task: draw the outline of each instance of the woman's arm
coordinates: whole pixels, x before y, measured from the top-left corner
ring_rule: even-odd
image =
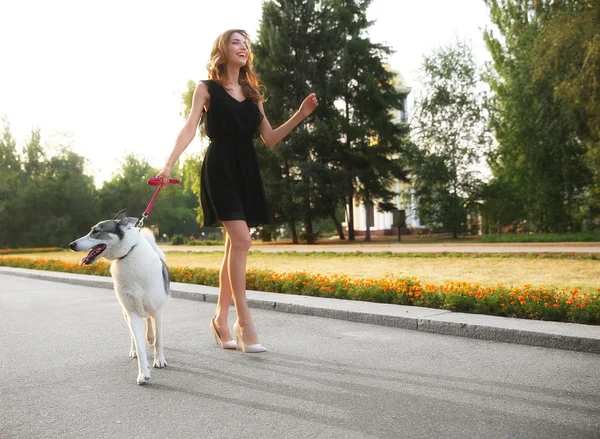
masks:
[[[182,153],[189,145],[195,136],[198,125],[205,105],[209,102],[210,98],[207,87],[203,82],[199,82],[195,89],[193,97],[191,110],[188,118],[178,136],[173,150],[165,166],[156,177],[163,177],[163,185],[167,185],[172,169]]]
[[[290,133],[294,128],[314,111],[318,105],[318,101],[315,94],[313,93],[304,99],[299,110],[286,122],[279,127],[275,129],[272,128],[265,114],[262,102],[257,103],[260,111],[264,116],[262,121],[258,128],[259,132],[264,143],[269,147],[273,147]]]

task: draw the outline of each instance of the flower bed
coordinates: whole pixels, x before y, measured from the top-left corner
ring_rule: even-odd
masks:
[[[485,286],[463,282],[455,282],[437,285],[424,283],[415,278],[395,279],[390,277],[379,279],[352,279],[344,275],[324,276],[304,272],[288,273],[275,273],[271,271],[251,269],[247,273],[247,288],[251,290],[396,304],[421,306],[463,312],[543,320],[592,324],[600,324],[600,289],[590,294],[575,289],[567,291],[563,289],[548,290],[530,285],[511,287],[501,285]],[[109,264],[102,260],[90,266],[85,266],[54,260],[2,257],[0,261],[0,266],[4,266],[109,276]],[[218,287],[219,270],[201,268],[175,267],[170,269],[172,281]]]

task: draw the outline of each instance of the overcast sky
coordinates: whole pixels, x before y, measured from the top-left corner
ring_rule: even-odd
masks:
[[[178,0],[163,2],[132,0],[107,0],[100,2],[65,0],[3,0],[0,4],[0,40],[2,44],[2,67],[0,71],[0,115],[8,116],[13,133],[21,146],[34,125],[42,128],[42,139],[49,139],[56,133],[71,133],[75,151],[90,159],[89,170],[99,182],[109,179],[123,156],[131,152],[146,156],[154,167],[162,167],[183,124],[181,94],[189,79],[206,79],[206,64],[213,41],[224,30],[232,28],[247,29],[255,38],[261,15],[262,0],[232,0],[225,2]],[[373,41],[388,43],[396,52],[390,60],[391,67],[401,72],[413,90],[413,95],[418,93],[417,70],[424,56],[440,45],[452,43],[457,37],[471,43],[477,62],[482,65],[489,57],[482,39],[482,30],[489,25],[489,15],[483,0],[374,0],[368,14],[370,19],[376,21],[369,33]],[[200,152],[200,144],[196,138],[187,151]]]

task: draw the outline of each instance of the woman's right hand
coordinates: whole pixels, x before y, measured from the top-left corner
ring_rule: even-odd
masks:
[[[158,173],[156,177],[158,178],[162,178],[162,185],[160,186],[164,187],[168,185],[169,184],[169,180],[171,173],[172,169],[168,165],[164,165],[166,166]]]
[[[318,100],[315,93],[311,93],[310,95],[306,97],[302,103],[299,111],[303,118],[308,117],[318,106]]]

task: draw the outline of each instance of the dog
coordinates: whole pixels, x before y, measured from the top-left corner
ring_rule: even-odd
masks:
[[[150,369],[145,348],[145,341],[154,346],[154,368],[162,368],[167,366],[163,350],[163,308],[170,294],[170,280],[164,254],[157,245],[153,233],[146,229],[135,228],[138,218],[127,217],[127,212],[124,208],[111,220],[102,221],[92,227],[88,234],[70,243],[69,247],[75,252],[90,251],[81,261],[79,265],[88,265],[103,257],[111,262],[110,271],[114,281],[115,292],[122,309],[131,337],[130,358],[137,358],[139,371],[136,384],[143,385],[150,381]],[[144,328],[147,334],[144,338]]]

